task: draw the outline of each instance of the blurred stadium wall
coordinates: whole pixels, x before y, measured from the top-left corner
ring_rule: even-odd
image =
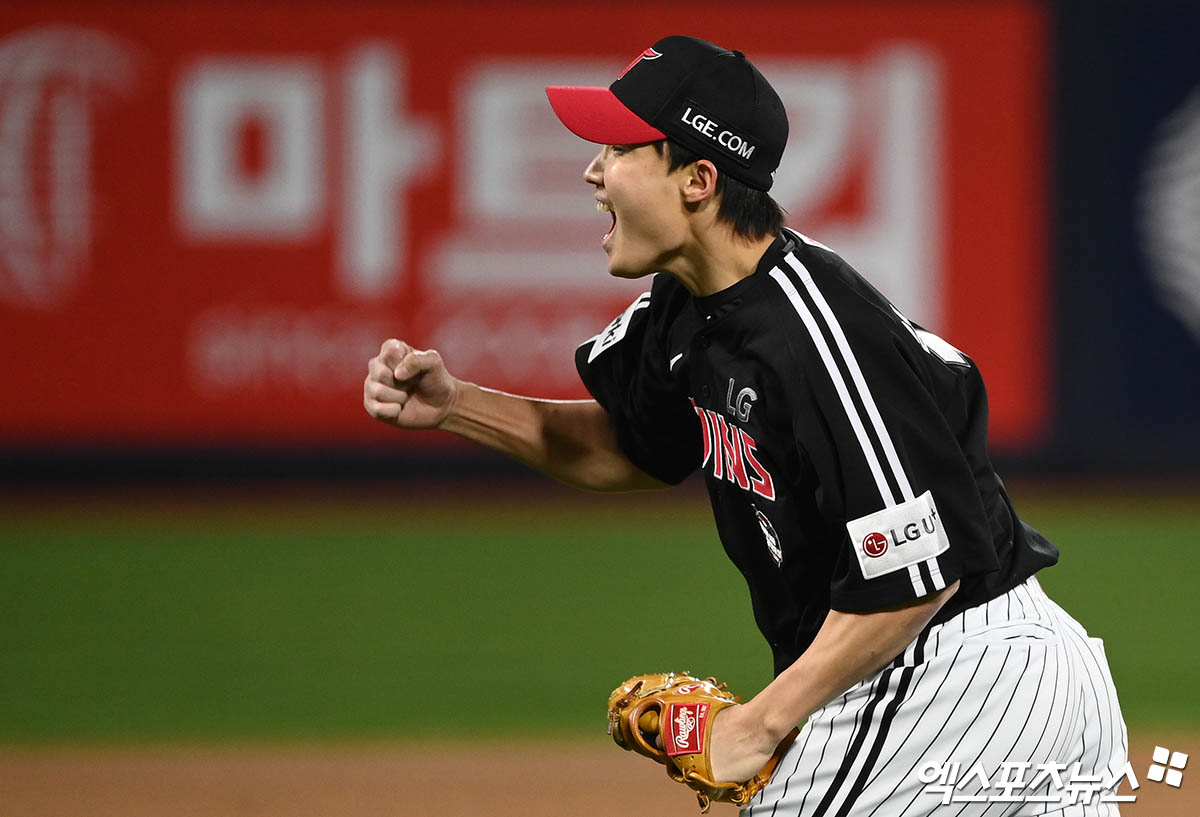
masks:
[[[1200,13],[1194,4],[1156,2],[764,3],[734,12],[727,3],[614,2],[604,7],[621,25],[595,26],[590,6],[474,2],[131,3],[0,2],[0,317],[6,348],[0,362],[0,474],[6,482],[391,476],[508,475],[516,469],[434,435],[399,435],[369,420],[359,404],[366,361],[392,335],[441,350],[457,375],[500,388],[553,397],[581,396],[571,352],[646,286],[608,280],[597,240],[606,227],[580,177],[592,149],[559,127],[543,97],[545,83],[607,83],[639,51],[666,33],[687,32],[744,50],[775,81],[790,111],[792,138],[774,190],[794,227],[838,249],[912,316],[975,357],[992,388],[993,449],[1006,473],[1143,475],[1200,474],[1200,63],[1194,44]]]

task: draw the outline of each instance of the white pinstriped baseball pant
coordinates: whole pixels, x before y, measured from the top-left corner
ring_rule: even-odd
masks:
[[[742,817],[990,817],[1117,817],[1117,804],[1072,795],[1065,784],[1092,774],[1107,782],[1120,776],[1127,765],[1127,735],[1101,641],[1088,636],[1083,627],[1046,596],[1034,577],[1010,592],[964,612],[920,636],[894,662],[813,714],[767,785],[742,813]],[[1010,789],[1007,795],[1018,802],[997,802],[995,784],[1004,777],[1003,762],[1030,763],[1024,782],[1032,783],[1041,764],[1063,764],[1062,789],[1048,777],[1034,789]],[[959,763],[960,775],[949,784],[960,783],[977,764],[987,779],[970,778],[949,803],[920,778],[923,765]]]

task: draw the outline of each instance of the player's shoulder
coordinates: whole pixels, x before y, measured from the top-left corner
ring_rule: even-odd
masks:
[[[904,363],[928,382],[944,375],[954,382],[965,375],[977,376],[977,370],[969,356],[935,334],[914,323],[881,292],[834,250],[794,231],[797,240],[793,251],[785,261],[787,271],[779,276],[787,296],[786,300],[796,322],[794,337],[804,338],[803,342],[792,344],[792,349],[810,362],[819,357],[823,362],[843,360],[852,369]]]
[[[789,333],[825,338],[835,344],[840,338],[885,333],[901,328],[900,316],[889,300],[832,248],[793,230],[785,230],[790,240],[770,274],[782,295],[771,300],[778,319]],[[810,343],[803,348],[814,349]]]
[[[822,308],[827,304],[832,308],[850,312],[861,310],[867,313],[879,313],[890,318],[893,309],[890,300],[877,289],[844,258],[833,249],[796,231],[787,230],[795,239],[785,260],[788,270]]]
[[[842,359],[852,370],[867,359],[898,362],[902,358],[918,370],[926,368],[928,353],[933,352],[942,359],[972,366],[968,357],[955,349],[951,359],[949,344],[913,323],[882,293],[832,248],[799,233],[787,230],[793,240],[771,274],[784,296],[773,299],[777,325],[782,327],[790,360],[806,370],[823,368]],[[945,345],[946,352],[929,348],[934,343]]]
[[[653,277],[650,288],[633,299],[626,308],[598,333],[582,342],[577,351],[589,365],[603,355],[612,356],[609,350],[620,347],[627,354],[636,356],[648,346],[662,345],[681,314],[685,314],[685,308],[691,296],[680,283],[668,275],[660,273]]]

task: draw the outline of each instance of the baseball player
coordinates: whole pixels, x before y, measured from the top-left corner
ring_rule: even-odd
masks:
[[[1044,594],[1034,575],[1059,559],[1055,547],[1019,519],[986,454],[987,404],[982,376],[967,355],[909,320],[832,250],[788,228],[769,191],[787,139],[788,125],[781,98],[741,52],[674,35],[643,51],[608,88],[552,87],[546,90],[557,116],[578,136],[603,146],[585,170],[598,208],[612,216],[602,244],[612,276],[650,279],[650,289],[576,351],[577,368],[594,400],[546,401],[492,391],[451,377],[438,354],[389,339],[370,363],[363,399],[370,415],[403,428],[442,428],[503,452],[571,485],[605,491],[661,488],[703,471],[722,544],[748,583],[756,623],[773,650],[776,678],[750,701],[722,710],[712,724],[711,764],[717,780],[750,779],[797,724],[805,725],[746,812],[752,816],[1117,815],[1112,793],[1127,765],[1126,732],[1101,644]],[[1078,780],[1093,781],[1091,797],[1080,796]]]

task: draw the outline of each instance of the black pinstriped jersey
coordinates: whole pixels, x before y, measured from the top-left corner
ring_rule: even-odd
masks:
[[[809,646],[830,609],[867,612],[913,600],[960,580],[960,589],[934,620],[934,624],[1005,592],[1058,559],[1057,549],[1018,518],[986,451],[987,401],[981,373],[965,354],[910,321],[834,252],[796,233],[785,230],[765,253],[755,273],[713,296],[694,297],[671,276],[657,274],[650,289],[602,332],[579,347],[575,362],[585,385],[610,416],[621,447],[633,463],[664,482],[676,484],[698,468],[704,472],[720,540],[748,583],[756,621],[772,648],[778,674]]]

